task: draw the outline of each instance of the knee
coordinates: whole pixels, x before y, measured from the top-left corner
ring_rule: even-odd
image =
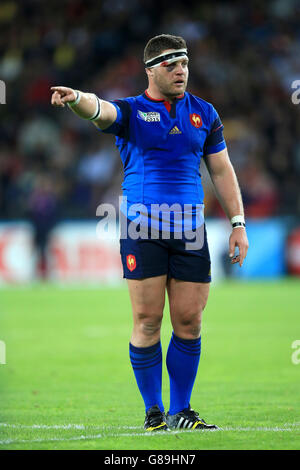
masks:
[[[199,337],[201,332],[202,312],[204,311],[201,309],[197,310],[180,312],[176,317],[176,321],[173,322],[173,326],[174,332],[177,336],[188,339],[195,339]]]
[[[143,336],[147,337],[151,337],[159,335],[161,326],[162,318],[162,313],[156,313],[150,312],[140,311],[135,314],[135,327]]]
[[[200,336],[201,328],[202,315],[202,311],[197,311],[195,312],[190,312],[183,315],[181,320],[180,323],[181,328],[187,332],[191,337],[196,338]]]

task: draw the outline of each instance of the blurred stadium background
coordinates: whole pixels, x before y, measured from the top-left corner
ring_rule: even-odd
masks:
[[[122,0],[110,1],[79,0],[43,2],[38,0],[2,0],[0,7],[0,78],[6,85],[6,103],[0,106],[0,283],[25,283],[44,278],[60,281],[116,282],[121,280],[117,241],[100,243],[95,236],[97,206],[105,201],[118,205],[122,175],[121,161],[114,146],[114,137],[99,134],[94,126],[75,117],[68,109],[59,110],[50,106],[50,86],[61,84],[96,93],[106,100],[139,94],[147,87],[142,60],[143,47],[149,38],[162,32],[181,35],[187,39],[191,59],[189,90],[215,105],[223,121],[230,155],[238,176],[244,200],[251,248],[243,270],[227,267],[227,240],[222,231],[229,229],[203,168],[203,178],[206,190],[206,214],[213,261],[214,280],[233,275],[242,278],[276,278],[289,274],[300,275],[300,107],[292,103],[292,82],[300,77],[300,37],[299,32],[300,8],[297,0],[276,0],[272,2],[184,2]]]
[[[48,448],[50,439],[54,448],[76,447],[80,438],[82,448],[208,448],[296,448],[299,425],[294,421],[299,405],[299,353],[293,364],[291,344],[299,337],[300,216],[300,106],[292,103],[292,82],[300,79],[300,6],[297,0],[238,2],[123,0],[52,0],[0,0],[0,79],[6,84],[6,103],[0,105],[0,337],[7,344],[7,365],[1,367],[0,386],[2,447]],[[219,283],[212,292],[204,327],[204,348],[198,380],[193,397],[195,409],[200,405],[210,419],[228,427],[226,436],[216,433],[212,435],[148,440],[139,433],[143,419],[143,407],[130,370],[127,347],[130,333],[130,302],[123,286],[118,239],[97,239],[97,207],[102,203],[114,204],[117,211],[122,177],[121,161],[114,146],[114,137],[99,134],[93,125],[77,118],[67,109],[57,109],[50,106],[50,86],[63,85],[95,93],[107,100],[138,94],[147,88],[142,59],[144,45],[149,38],[160,33],[179,34],[187,40],[190,58],[189,90],[215,105],[223,121],[229,153],[237,173],[244,201],[250,247],[243,269],[229,265],[227,256],[229,227],[217,201],[205,169],[201,168],[206,194],[206,219],[212,259],[212,278]],[[169,342],[170,325],[165,323],[163,331],[164,349]],[[114,431],[101,430],[104,441],[96,433],[102,423]],[[164,394],[168,394],[168,382],[164,376]],[[116,390],[121,390],[126,400],[120,400]],[[71,423],[85,423],[78,429]]]

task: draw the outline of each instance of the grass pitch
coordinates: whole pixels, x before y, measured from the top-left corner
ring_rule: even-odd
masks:
[[[201,360],[191,403],[203,418],[220,426],[222,430],[210,432],[173,431],[169,433],[149,434],[143,431],[144,409],[129,362],[128,345],[132,323],[129,297],[126,287],[114,289],[64,289],[46,284],[23,288],[9,288],[0,290],[0,339],[6,343],[7,365],[0,365],[0,449],[100,449],[113,450],[130,449],[188,450],[201,449],[300,449],[300,366],[292,363],[292,342],[300,338],[300,294],[299,281],[287,280],[274,283],[243,283],[229,282],[212,287],[203,322]],[[162,344],[165,359],[171,331],[166,305],[162,334]],[[163,368],[163,396],[166,410],[169,404],[167,371]]]

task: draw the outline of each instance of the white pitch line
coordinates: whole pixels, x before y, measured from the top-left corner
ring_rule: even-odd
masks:
[[[16,424],[4,423],[0,423],[0,427],[12,428],[17,429],[44,429],[48,430],[53,429],[73,429],[82,430],[86,429],[86,425],[75,424],[57,425],[30,425]]]
[[[291,432],[295,432],[295,427],[289,427],[291,428],[285,427],[282,428],[278,427],[259,427],[255,428],[247,427],[224,427],[219,429],[221,431],[229,431],[248,432],[287,432],[285,431]]]
[[[124,426],[102,425],[74,424],[76,423],[62,424],[47,425],[41,424],[36,424],[30,425],[11,423],[0,423],[0,427],[16,429],[38,429],[53,430],[51,429],[60,430],[92,430],[103,430],[101,431],[110,430],[136,430],[141,429],[141,426]],[[291,428],[300,428],[300,422],[293,423],[285,423],[281,426],[271,427],[266,426],[256,427],[231,427],[229,426],[219,427],[219,430],[226,431],[280,431],[293,430]]]
[[[93,440],[106,438],[111,437],[128,437],[143,436],[147,438],[151,436],[177,434],[182,431],[178,431],[169,431],[168,433],[164,432],[148,433],[147,432],[141,433],[122,433],[120,434],[116,433],[101,435],[103,434],[80,436],[76,436],[68,438],[43,438],[23,440],[15,439],[8,439],[0,441],[0,445],[16,444],[23,443],[35,443],[56,442],[61,441],[65,442],[66,441],[89,440]]]
[[[94,440],[112,437],[151,437],[159,435],[166,436],[182,433],[193,433],[196,431],[184,430],[173,430],[175,431],[150,433],[145,432],[137,433],[119,433],[115,432],[107,434],[84,435],[65,438],[61,437],[43,438],[22,440],[18,439],[8,439],[0,441],[0,445],[19,444],[25,443],[29,444],[34,443],[59,442],[89,440]],[[300,423],[287,423],[280,427],[225,427],[210,431],[210,432],[220,432],[224,431],[239,432],[294,432],[296,427],[297,431]],[[85,425],[54,425],[50,426],[44,425],[21,425],[5,423],[0,423],[1,427],[17,428],[46,429],[86,429]],[[118,426],[114,429],[141,429],[138,427]],[[207,432],[203,430],[202,432]]]
[[[163,436],[167,436],[182,433],[195,433],[195,431],[188,431],[174,430],[176,431],[149,433],[146,432],[142,433],[115,433],[102,435],[100,434],[95,435],[77,436],[72,437],[68,438],[44,438],[23,440],[15,439],[9,439],[0,441],[0,445],[19,444],[27,443],[28,444],[36,443],[57,442],[75,441],[86,440],[94,440],[112,437],[153,437],[159,435]],[[245,431],[249,432],[254,431],[266,431],[261,428],[257,429],[253,428],[245,429],[247,428],[229,428],[231,429],[226,429],[212,430],[208,433],[226,431]],[[279,428],[275,429],[267,428],[267,431],[277,432],[281,431],[287,431],[291,432],[295,430],[286,428],[280,429]],[[207,431],[202,430],[201,432],[206,433]]]
[[[103,437],[100,433],[96,435],[88,436],[79,436],[68,438],[54,438],[42,439],[42,438],[30,440],[9,439],[1,441],[0,440],[0,445],[16,444],[23,443],[42,443],[46,442],[73,441],[79,440],[96,439],[100,439]]]
[[[42,425],[44,424],[38,425],[37,424],[31,425],[18,424],[4,423],[0,423],[0,427],[19,429],[43,429],[47,430],[56,429],[66,430],[70,429],[79,430],[92,429],[96,430],[117,429],[141,429],[141,426],[107,426],[103,425],[101,426],[93,425],[75,424],[53,425]]]

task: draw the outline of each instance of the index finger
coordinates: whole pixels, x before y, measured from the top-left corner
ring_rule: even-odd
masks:
[[[238,244],[240,258],[239,263],[241,268],[242,266],[244,261],[246,257],[247,251],[246,247],[242,244]]]
[[[68,88],[63,86],[56,86],[49,88],[53,91],[59,91],[66,92],[67,89],[68,91]]]

